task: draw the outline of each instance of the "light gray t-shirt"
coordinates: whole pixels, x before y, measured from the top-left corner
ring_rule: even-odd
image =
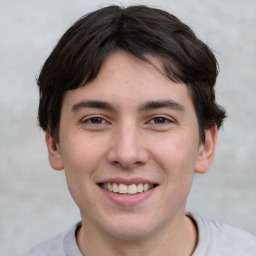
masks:
[[[193,219],[197,226],[198,230],[198,244],[192,256],[256,256],[256,237],[238,228],[232,227],[222,222],[205,219],[194,213],[187,213],[188,216]],[[35,246],[27,253],[22,256],[82,256],[76,242],[75,233],[77,229],[81,224],[79,223],[72,227],[68,232],[61,234],[50,240]]]

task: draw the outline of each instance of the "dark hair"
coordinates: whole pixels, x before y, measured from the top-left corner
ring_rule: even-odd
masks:
[[[96,77],[106,57],[117,48],[121,48],[141,59],[147,61],[146,53],[161,57],[165,73],[172,81],[185,83],[188,87],[195,109],[199,125],[200,138],[203,142],[205,138],[204,130],[216,125],[220,127],[225,117],[225,110],[216,104],[214,88],[218,71],[217,62],[211,50],[197,38],[191,29],[174,16],[162,10],[143,6],[132,6],[125,8],[113,5],[98,10],[83,17],[66,31],[46,61],[37,80],[40,92],[40,100],[38,116],[39,124],[45,132],[49,130],[58,142],[58,134],[61,109],[64,95],[68,90],[72,90],[82,86]]]

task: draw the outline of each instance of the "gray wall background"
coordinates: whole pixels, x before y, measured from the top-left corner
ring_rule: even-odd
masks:
[[[48,161],[43,132],[38,129],[36,120],[38,100],[38,93],[35,80],[44,61],[64,31],[78,18],[86,13],[104,5],[119,2],[99,0],[90,1],[80,0],[43,0],[0,0],[0,29],[1,33],[0,48],[0,139],[0,256],[20,255],[34,244],[66,230],[79,219],[79,213],[67,190],[64,173],[51,170]],[[188,210],[196,211],[209,218],[221,219],[231,224],[245,229],[256,235],[256,174],[255,169],[256,147],[256,99],[255,75],[256,71],[256,0],[169,0],[149,1],[138,0],[136,1],[118,1],[123,4],[147,4],[164,9],[176,15],[191,26],[199,37],[214,49],[220,65],[220,73],[217,83],[217,100],[227,109],[229,117],[219,135],[215,160],[206,175],[196,175],[188,204]]]

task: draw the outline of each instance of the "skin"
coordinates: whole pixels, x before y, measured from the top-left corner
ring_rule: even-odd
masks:
[[[158,71],[162,70],[161,63],[157,57],[149,56],[150,60],[154,65],[144,62],[124,51],[118,49],[108,56],[97,77],[83,87],[67,92],[63,102],[60,121],[59,144],[47,131],[46,139],[49,155],[49,160],[52,167],[57,170],[65,169],[68,187],[73,198],[80,209],[82,220],[82,226],[77,233],[77,240],[79,248],[84,255],[170,255],[191,255],[195,248],[197,240],[197,231],[195,225],[185,214],[186,199],[190,189],[194,173],[204,173],[207,169],[213,158],[216,139],[216,126],[206,131],[206,139],[204,143],[200,142],[197,119],[194,107],[186,85],[181,83],[174,83]],[[98,185],[100,181],[121,179],[128,183],[133,179],[145,179],[157,185],[146,197],[136,203],[133,199],[126,201],[127,195],[120,196],[118,203],[110,198],[108,193]],[[158,102],[149,107],[148,102]]]

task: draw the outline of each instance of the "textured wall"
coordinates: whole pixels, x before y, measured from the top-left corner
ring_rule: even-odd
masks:
[[[44,144],[44,135],[37,127],[36,117],[38,96],[35,80],[44,61],[64,31],[80,16],[96,8],[114,2],[95,0],[89,5],[91,1],[77,0],[43,0],[0,0],[0,29],[1,33],[0,48],[0,109],[1,113],[0,124],[0,157],[0,256],[19,255],[36,243],[65,230],[79,219],[79,213],[67,191],[64,173],[51,170],[47,160],[46,148]],[[254,165],[256,156],[256,116],[255,112],[256,100],[255,72],[256,68],[256,15],[256,0],[196,0],[120,1],[124,5],[138,3],[161,7],[171,12],[190,25],[195,31],[215,52],[220,64],[220,75],[217,82],[217,100],[227,109],[229,117],[219,135],[215,160],[207,174],[195,176],[195,180],[188,203],[188,209],[196,211],[207,217],[222,219],[229,223],[246,229],[256,235],[256,174]]]

